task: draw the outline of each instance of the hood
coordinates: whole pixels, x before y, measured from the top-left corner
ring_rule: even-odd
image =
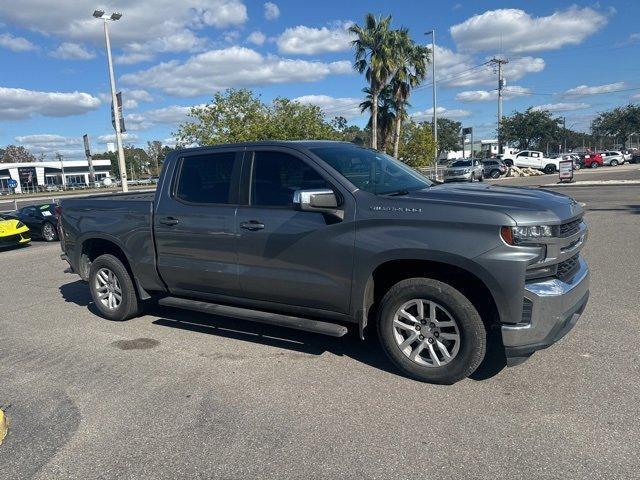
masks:
[[[454,184],[446,183],[410,193],[400,198],[416,201],[424,201],[497,211],[510,216],[518,225],[553,224],[562,223],[583,213],[582,207],[574,200],[568,196],[551,191],[538,188],[512,187],[504,187],[486,184]]]

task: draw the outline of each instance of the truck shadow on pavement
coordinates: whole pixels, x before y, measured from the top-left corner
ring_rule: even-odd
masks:
[[[364,342],[359,339],[356,325],[350,325],[347,335],[337,338],[243,320],[162,306],[149,302],[146,308],[146,315],[157,318],[150,323],[156,326],[172,328],[284,349],[297,353],[318,356],[326,352],[339,356],[345,356],[380,370],[396,375],[403,376],[385,355],[379,343],[375,328],[366,329]],[[86,307],[94,314],[99,315],[94,305],[86,283],[79,280],[60,286],[60,292],[65,301]],[[483,363],[470,378],[474,380],[484,380],[492,377],[501,371],[504,366],[503,355],[489,350]]]

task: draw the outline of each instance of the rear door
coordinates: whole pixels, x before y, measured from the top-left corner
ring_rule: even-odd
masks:
[[[238,250],[239,274],[243,295],[251,299],[343,313],[348,313],[353,263],[355,202],[350,193],[332,181],[330,176],[304,154],[291,149],[263,148],[247,150],[242,184],[245,204],[238,208],[237,220],[239,237]],[[320,189],[331,188],[342,201],[343,220],[321,213],[296,211],[293,206],[293,193],[299,189]]]
[[[233,149],[217,149],[207,153],[194,151],[178,159],[172,173],[172,182],[159,198],[156,208],[154,223],[158,267],[160,274],[171,292],[175,294],[196,296],[203,294],[237,295],[239,291],[237,268],[237,240],[236,217],[238,186],[243,152]]]

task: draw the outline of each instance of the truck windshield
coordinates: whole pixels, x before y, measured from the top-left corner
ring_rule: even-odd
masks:
[[[375,194],[383,195],[388,194],[400,194],[431,187],[433,183],[413,169],[386,154],[353,145],[340,145],[334,146],[311,148],[310,150],[360,189]]]

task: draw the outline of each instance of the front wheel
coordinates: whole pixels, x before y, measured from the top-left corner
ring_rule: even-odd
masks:
[[[499,170],[492,170],[490,174],[491,178],[495,179],[500,178],[501,173],[500,172]]]
[[[599,167],[599,164],[597,162],[593,162],[591,165],[591,168],[595,169]]]
[[[614,167],[618,165],[618,161],[617,160],[613,160],[610,162],[610,166]]]
[[[380,305],[377,325],[380,341],[385,352],[397,367],[405,374],[415,379],[432,383],[451,384],[471,375],[481,363],[486,353],[487,332],[481,318],[474,306],[461,292],[449,285],[434,279],[422,278],[411,278],[397,283],[385,295]]]
[[[92,297],[95,305],[103,317],[111,320],[120,321],[129,319],[139,314],[140,310],[140,305],[132,279],[128,271],[120,259],[110,254],[105,254],[98,257],[92,262],[89,274],[89,284]]]
[[[483,182],[484,178],[484,176],[483,172],[480,173],[479,182]]]

